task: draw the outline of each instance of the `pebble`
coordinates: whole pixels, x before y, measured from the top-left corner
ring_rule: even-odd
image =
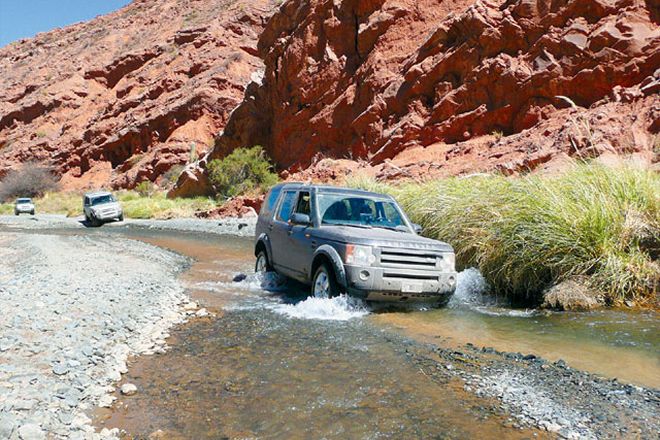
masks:
[[[134,384],[128,383],[122,385],[120,389],[121,393],[121,394],[129,396],[137,393],[137,388]]]
[[[27,424],[22,426],[18,430],[19,438],[22,440],[42,440],[46,439],[46,435],[39,425],[35,424]]]

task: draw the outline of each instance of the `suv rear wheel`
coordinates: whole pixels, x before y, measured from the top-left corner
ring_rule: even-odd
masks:
[[[327,263],[322,263],[316,271],[314,276],[311,289],[312,296],[319,298],[331,298],[339,295],[339,290],[332,271],[327,265]]]

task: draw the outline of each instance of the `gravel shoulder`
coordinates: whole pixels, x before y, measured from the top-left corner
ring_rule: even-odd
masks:
[[[100,228],[125,228],[136,227],[153,229],[203,233],[223,235],[253,236],[256,223],[256,217],[248,217],[246,218],[228,218],[211,220],[188,218],[164,220],[152,220],[130,219],[120,222],[106,223]],[[63,215],[39,214],[34,216],[0,216],[0,226],[10,229],[28,229],[32,230],[43,229],[84,229],[88,227],[84,223],[83,217],[67,217]]]
[[[551,362],[531,354],[501,352],[488,347],[479,348],[470,344],[459,350],[442,348],[437,346],[420,344],[416,349],[408,352],[414,363],[439,383],[458,376],[464,383],[464,389],[480,398],[497,402],[493,410],[509,416],[508,423],[512,428],[535,427],[565,439],[605,439],[634,438],[647,439],[656,438],[660,428],[660,390],[641,387],[623,383],[571,368],[563,361]]]
[[[4,232],[0,234],[0,313],[0,438],[25,440],[49,438],[94,439],[114,438],[118,433],[107,430],[95,433],[85,412],[92,407],[112,405],[114,385],[127,370],[126,360],[129,355],[163,352],[170,327],[185,320],[189,301],[177,279],[177,274],[188,266],[189,261],[181,256],[141,242],[115,237],[64,236],[35,233],[30,234]],[[41,225],[47,222],[52,228],[61,223],[72,224],[68,219],[28,220],[25,216],[19,220]]]

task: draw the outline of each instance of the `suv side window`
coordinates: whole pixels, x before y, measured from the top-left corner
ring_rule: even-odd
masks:
[[[271,213],[274,209],[277,201],[281,192],[282,186],[271,189],[269,193],[265,203],[263,205],[261,210],[261,214],[267,214]]]
[[[311,216],[311,197],[309,191],[305,191],[299,193],[298,201],[294,212],[297,213],[309,215]]]
[[[296,191],[288,191],[284,194],[277,216],[278,221],[288,222],[291,215],[295,199]]]

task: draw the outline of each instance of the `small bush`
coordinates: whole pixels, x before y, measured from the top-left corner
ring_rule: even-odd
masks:
[[[135,187],[135,191],[142,197],[148,197],[152,195],[154,191],[154,184],[150,181],[147,180],[140,183]]]
[[[258,189],[263,190],[277,183],[278,177],[272,170],[272,166],[261,146],[255,146],[251,148],[239,148],[223,159],[211,161],[208,166],[210,181],[219,195],[225,198],[229,198],[247,193]]]
[[[51,168],[34,163],[26,163],[18,170],[9,171],[0,183],[0,200],[5,201],[9,201],[14,198],[21,197],[36,197],[42,195],[47,192],[57,189],[58,183],[56,178]]]
[[[175,165],[172,167],[162,175],[163,179],[168,183],[172,184],[176,183],[179,177],[183,171],[185,167],[182,165]]]
[[[533,302],[540,300],[542,291],[549,286],[576,276],[589,276],[592,286],[602,292],[610,303],[619,303],[628,299],[640,302],[657,302],[657,292],[660,287],[660,267],[656,261],[660,241],[660,178],[652,172],[626,168],[615,169],[597,165],[577,165],[560,176],[529,175],[522,178],[483,175],[466,178],[452,178],[420,184],[385,186],[365,180],[354,182],[359,186],[388,192],[397,198],[413,221],[423,226],[425,235],[448,242],[454,247],[459,267],[477,266],[497,292],[505,294],[512,299]]]

